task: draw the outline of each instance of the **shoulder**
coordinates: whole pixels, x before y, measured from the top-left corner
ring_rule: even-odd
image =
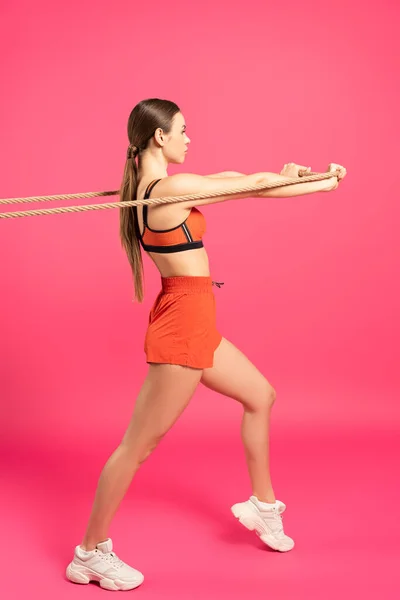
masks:
[[[200,187],[209,180],[208,177],[192,173],[181,173],[165,177],[158,181],[152,192],[152,196],[179,195],[198,192]]]

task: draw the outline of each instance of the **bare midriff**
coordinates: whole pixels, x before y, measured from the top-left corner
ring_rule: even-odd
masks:
[[[154,253],[151,252],[147,253],[159,270],[162,277],[185,276],[210,276],[209,263],[207,252],[205,248],[201,248],[166,254]]]

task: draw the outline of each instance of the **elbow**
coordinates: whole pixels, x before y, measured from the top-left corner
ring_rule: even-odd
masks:
[[[264,173],[259,173],[257,174],[260,184],[264,183],[267,185],[270,183],[274,183],[278,181],[283,181],[289,179],[288,177],[284,177],[276,173],[272,172],[262,172]]]
[[[281,176],[275,173],[271,172],[262,172],[264,173],[260,173],[256,174],[256,181],[255,185],[268,185],[272,183],[275,183],[282,180],[288,179]]]

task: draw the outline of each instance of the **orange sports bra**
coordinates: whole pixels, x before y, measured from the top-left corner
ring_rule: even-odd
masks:
[[[148,205],[143,205],[143,215],[144,231],[142,235],[139,229],[137,206],[134,206],[135,220],[135,227],[137,235],[144,250],[148,252],[165,253],[179,252],[203,247],[202,237],[206,230],[206,220],[202,213],[195,207],[192,208],[190,213],[184,222],[171,229],[163,230],[157,230],[151,229],[148,225]],[[157,179],[150,183],[145,192],[144,199],[148,199],[153,188],[162,179]]]

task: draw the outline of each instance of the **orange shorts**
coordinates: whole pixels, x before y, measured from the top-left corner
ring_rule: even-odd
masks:
[[[213,366],[214,352],[220,343],[223,336],[217,331],[216,322],[216,306],[211,277],[183,276],[161,278],[162,287],[150,311],[148,328],[145,337],[144,348],[147,363],[164,363],[175,364],[197,368],[208,368]]]

